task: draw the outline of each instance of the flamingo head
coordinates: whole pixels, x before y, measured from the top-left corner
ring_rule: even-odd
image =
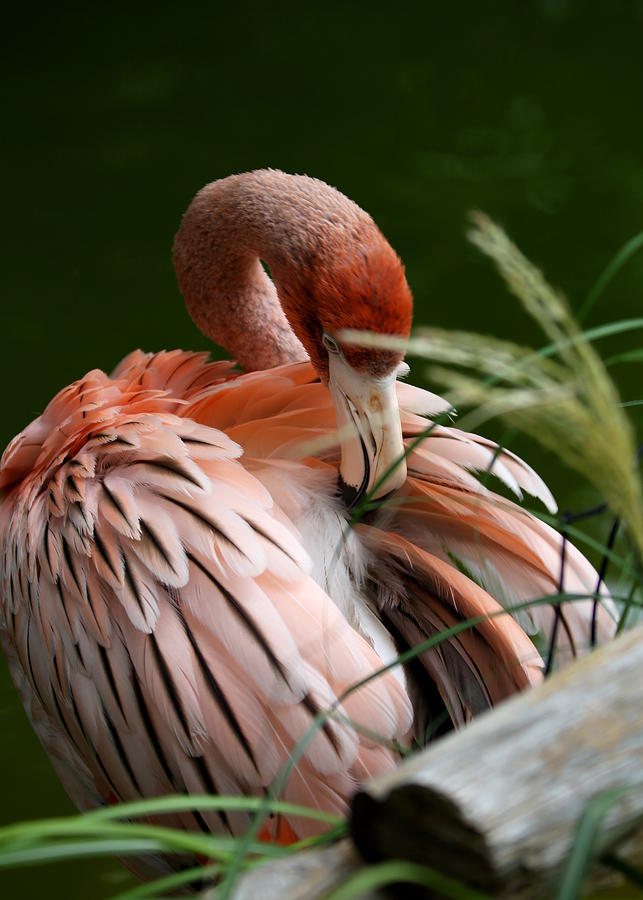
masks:
[[[323,242],[316,246],[314,264],[298,266],[293,278],[292,259],[287,279],[278,279],[283,308],[293,329],[308,352],[312,362],[331,392],[335,408],[341,449],[340,484],[344,499],[350,508],[367,494],[373,499],[381,498],[402,486],[406,479],[406,465],[395,382],[404,366],[402,352],[385,346],[366,347],[352,344],[345,337],[346,330],[356,330],[386,337],[408,338],[412,315],[412,298],[400,259],[369,217],[364,217],[359,230],[350,234],[350,240],[332,242],[330,247]]]

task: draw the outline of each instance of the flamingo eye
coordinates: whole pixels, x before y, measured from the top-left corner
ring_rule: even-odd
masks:
[[[327,333],[323,333],[322,340],[323,344],[330,354],[331,353],[338,355],[342,352],[337,341]]]

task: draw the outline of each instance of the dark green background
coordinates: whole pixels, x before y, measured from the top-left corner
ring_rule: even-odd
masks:
[[[441,2],[378,4],[110,4],[108,10],[50,6],[3,14],[4,45],[0,79],[3,158],[0,382],[3,386],[0,445],[37,415],[56,390],[94,366],[109,370],[131,348],[209,347],[186,314],[173,277],[169,248],[181,214],[198,187],[229,173],[267,165],[318,176],[339,187],[371,213],[403,257],[416,300],[416,322],[475,329],[538,345],[542,338],[464,238],[467,209],[480,208],[495,216],[577,306],[617,248],[643,227],[643,2],[560,0],[488,2]],[[69,811],[70,807],[29,729],[3,666],[0,684],[0,823]],[[0,892],[7,897],[102,898],[123,882],[117,863],[92,863],[0,875]],[[643,314],[643,253],[620,274],[591,316],[591,324]],[[528,445],[519,446],[543,471],[563,505],[577,507],[592,497],[556,461]],[[618,371],[624,400],[640,398],[640,370],[633,366]],[[640,344],[640,332],[600,346],[607,352]],[[423,381],[422,365],[415,363],[414,380]]]

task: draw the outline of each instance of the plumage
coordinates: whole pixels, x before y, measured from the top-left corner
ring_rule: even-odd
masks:
[[[393,496],[350,528],[351,511],[336,490],[348,448],[338,433],[329,381],[335,369],[319,365],[320,347],[304,359],[318,325],[302,326],[310,284],[321,284],[319,322],[334,282],[357,292],[366,326],[382,311],[384,333],[408,332],[408,312],[393,252],[344,197],[332,214],[353,224],[342,231],[343,265],[356,245],[376,248],[341,277],[326,260],[315,279],[300,260],[296,278],[287,278],[293,250],[271,259],[276,288],[254,266],[240,275],[229,244],[220,249],[224,274],[207,269],[222,291],[243,275],[260,310],[279,303],[300,331],[284,339],[282,313],[273,309],[265,324],[245,313],[244,324],[279,344],[280,366],[240,374],[230,362],[209,362],[206,354],[134,351],[108,376],[96,370],[58,393],[43,413],[7,446],[0,465],[1,637],[14,679],[36,730],[70,795],[81,808],[169,792],[265,793],[320,710],[332,713],[296,761],[282,795],[289,800],[344,814],[358,781],[396,765],[397,747],[456,724],[542,678],[543,662],[530,636],[550,628],[554,610],[543,604],[509,615],[503,609],[558,591],[561,539],[552,529],[484,485],[479,473],[492,472],[519,499],[528,492],[552,510],[555,504],[545,484],[523,461],[485,439],[427,419],[450,411],[448,401],[404,382],[391,383],[407,457],[407,473]],[[257,182],[266,185],[270,215],[282,208],[281,241],[291,215],[301,251],[300,194],[319,199],[319,209],[340,195],[308,178],[277,204],[272,192],[275,173],[256,173],[246,206],[237,180],[228,199],[249,222],[257,201]],[[591,600],[565,605],[559,643],[562,656],[575,656],[588,644]],[[211,290],[197,269],[204,240],[195,248],[179,244],[179,281],[199,288],[190,306],[202,325],[209,316],[194,309]],[[370,677],[405,650],[471,618],[480,623],[425,652],[414,663]],[[569,592],[594,593],[598,575],[577,550],[568,545],[563,587]],[[249,821],[246,813],[175,815],[174,824],[240,833]],[[346,355],[363,378],[394,378],[399,358],[389,353],[365,365],[363,355]],[[300,817],[286,817],[282,831],[268,827],[266,838],[305,837],[323,826]],[[381,291],[370,291],[363,268],[403,293],[384,310]],[[599,637],[604,640],[614,632],[608,597],[599,609]],[[313,242],[327,240],[328,222],[313,230]],[[242,343],[245,336],[229,322],[227,334]],[[330,318],[336,323],[341,310],[336,296]],[[395,325],[395,301],[402,306],[400,329]],[[278,188],[294,184],[279,172]],[[238,226],[230,238],[246,241]]]

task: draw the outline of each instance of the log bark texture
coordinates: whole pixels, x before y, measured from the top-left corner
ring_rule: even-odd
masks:
[[[352,829],[354,839],[367,859],[403,858],[425,863],[501,897],[548,897],[571,848],[580,816],[594,796],[613,789],[625,788],[604,819],[597,849],[604,852],[630,837],[621,849],[634,862],[641,862],[642,840],[637,831],[643,823],[643,627],[639,627],[552,677],[546,684],[516,697],[402,764],[397,770],[370,783],[354,799]]]

